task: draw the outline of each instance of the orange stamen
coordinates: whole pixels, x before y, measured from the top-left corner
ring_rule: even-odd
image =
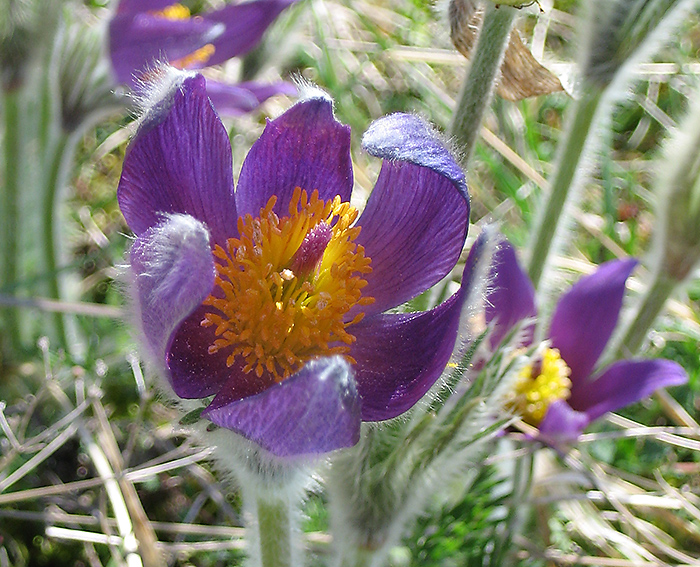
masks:
[[[212,44],[207,44],[192,53],[179,59],[172,61],[171,65],[179,69],[187,69],[197,64],[206,64],[215,52],[215,46]]]
[[[354,243],[361,229],[352,226],[359,212],[337,196],[332,200],[322,201],[315,190],[309,198],[306,191],[296,187],[289,206],[289,216],[279,217],[273,210],[277,197],[271,197],[256,219],[249,214],[238,220],[238,238],[228,239],[226,249],[217,245],[214,251],[217,272],[215,290],[203,303],[215,309],[205,315],[202,326],[215,326],[216,339],[209,348],[210,354],[230,349],[226,364],[232,366],[239,356],[245,361],[244,372],[254,372],[259,378],[266,371],[279,382],[298,370],[306,361],[320,356],[339,354],[354,362],[347,354],[356,338],[346,330],[361,320],[364,314],[359,312],[348,322],[344,317],[353,307],[371,304],[375,299],[362,296],[362,289],[368,284],[363,275],[371,272],[371,260],[364,255],[364,248]],[[327,226],[332,233],[328,239]]]

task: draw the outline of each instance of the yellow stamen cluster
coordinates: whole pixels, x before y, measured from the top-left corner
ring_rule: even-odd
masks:
[[[570,370],[557,349],[545,348],[538,362],[526,365],[521,371],[516,382],[512,398],[508,405],[527,423],[536,426],[542,421],[550,405],[555,401],[568,399],[570,395],[571,382],[569,378]]]
[[[190,18],[191,13],[189,9],[185,6],[179,3],[175,3],[166,7],[161,10],[153,11],[152,14],[159,17],[170,20],[184,20]]]
[[[307,361],[315,357],[332,354],[347,354],[355,338],[345,330],[363,318],[361,311],[347,322],[344,318],[352,307],[372,304],[374,298],[362,297],[361,290],[368,284],[362,275],[371,272],[370,259],[364,256],[364,247],[354,244],[361,228],[352,226],[359,212],[337,196],[332,200],[322,201],[315,190],[308,198],[307,192],[297,187],[290,202],[289,216],[280,218],[273,210],[277,197],[271,197],[256,219],[249,214],[238,220],[238,237],[227,240],[226,250],[217,245],[214,251],[217,273],[214,291],[203,303],[213,308],[202,321],[202,327],[214,326],[217,338],[209,348],[211,354],[231,348],[226,362],[230,368],[239,356],[245,360],[244,373],[254,371],[259,378],[266,371],[278,382],[296,371]],[[303,273],[294,273],[295,257],[308,233],[321,222],[331,228],[330,240],[314,264]]]

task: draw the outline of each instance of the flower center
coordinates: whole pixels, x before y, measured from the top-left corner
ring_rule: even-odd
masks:
[[[192,53],[169,63],[173,66],[179,69],[187,69],[198,64],[204,65],[211,58],[215,51],[215,46],[212,44],[207,44]],[[175,3],[157,11],[151,12],[155,16],[169,20],[186,20],[191,18],[191,12],[187,7],[179,3]]]
[[[206,64],[215,52],[215,46],[212,44],[207,44],[190,54],[169,63],[174,67],[185,70],[198,64]]]
[[[346,321],[346,314],[355,306],[370,305],[375,299],[362,296],[361,290],[368,284],[362,275],[371,272],[370,258],[364,256],[364,248],[354,243],[361,229],[352,225],[359,212],[337,196],[332,200],[322,201],[315,190],[310,197],[298,187],[294,191],[287,216],[280,218],[272,211],[277,197],[271,197],[256,219],[249,214],[238,219],[238,238],[227,239],[226,250],[217,244],[214,251],[217,275],[213,292],[203,303],[214,308],[205,315],[202,326],[215,326],[216,339],[207,351],[211,354],[230,349],[226,363],[230,368],[240,356],[244,362],[243,372],[254,371],[259,378],[266,370],[279,382],[299,369],[309,359],[332,354],[344,354],[350,362],[356,362],[347,354],[356,338],[345,330],[363,319],[362,311]]]
[[[151,12],[153,15],[170,20],[182,20],[189,19],[191,15],[190,10],[186,6],[176,3],[163,8],[163,9]]]
[[[508,405],[516,411],[526,423],[536,426],[542,421],[550,405],[555,401],[568,399],[570,395],[571,382],[569,378],[570,369],[561,357],[558,349],[545,348],[539,360],[525,366],[521,371],[516,382],[512,398]]]

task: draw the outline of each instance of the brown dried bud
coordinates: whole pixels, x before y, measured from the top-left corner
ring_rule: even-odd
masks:
[[[496,93],[507,100],[516,101],[527,98],[564,90],[558,78],[538,62],[522,41],[515,29],[511,34],[501,69],[501,75]],[[449,17],[452,41],[458,51],[469,59],[477,41],[483,18],[484,9],[474,0],[451,0],[449,7]],[[498,4],[506,4],[506,2],[494,2]]]

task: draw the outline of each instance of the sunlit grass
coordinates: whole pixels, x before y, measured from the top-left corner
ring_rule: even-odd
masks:
[[[0,565],[118,565],[124,562],[123,531],[114,518],[120,496],[133,528],[152,535],[176,565],[226,565],[240,562],[244,533],[238,496],[219,480],[207,462],[208,449],[195,446],[177,430],[177,414],[155,394],[134,349],[127,326],[116,321],[126,307],[117,282],[130,234],[118,210],[115,193],[129,133],[124,118],[117,117],[84,137],[68,204],[71,259],[62,269],[74,274],[81,306],[43,302],[41,270],[19,285],[31,304],[19,307],[27,350],[5,361],[0,379]],[[698,358],[700,285],[693,283],[662,315],[645,356],[665,356],[681,363],[690,373],[689,385],[673,391],[679,407],[652,400],[630,408],[590,430],[566,459],[543,452],[531,502],[536,513],[514,541],[513,557],[523,565],[608,565],[697,564],[700,553],[700,432],[697,423],[700,400],[700,362]],[[446,21],[430,3],[417,0],[303,0],[272,29],[261,51],[274,52],[275,45],[285,45],[272,61],[282,66],[281,74],[311,81],[332,94],[338,119],[352,127],[356,185],[366,193],[373,187],[380,164],[361,151],[359,137],[373,119],[397,111],[418,113],[445,132],[467,63],[451,48]],[[589,272],[594,265],[615,257],[646,254],[654,222],[650,184],[660,141],[685,111],[688,88],[698,82],[700,39],[696,22],[690,22],[679,43],[664,50],[658,66],[647,66],[633,92],[615,113],[612,132],[576,218],[571,255],[555,262],[569,274]],[[473,224],[499,220],[504,233],[518,246],[527,242],[536,201],[554,160],[569,95],[557,94],[517,103],[496,100],[484,124],[469,175]],[[396,557],[396,565],[487,565],[492,550],[488,549],[489,535],[501,529],[502,507],[507,496],[506,463],[521,450],[522,434],[512,434],[479,474],[435,499],[432,513],[410,531]],[[575,2],[557,2],[541,41],[546,59],[565,71],[572,66]],[[75,313],[85,348],[84,360],[72,360],[49,344],[33,348],[42,333],[45,312],[59,308]],[[278,116],[292,101],[280,97],[267,103],[260,112],[229,121],[235,173],[264,126],[264,116]],[[308,501],[307,539],[316,565],[327,564],[330,549],[323,495],[319,493]],[[529,39],[538,23],[536,9],[523,10],[524,39]],[[629,284],[630,294],[639,293],[646,274],[638,273]],[[94,466],[100,450],[113,476]],[[106,485],[117,478],[118,491],[107,494]],[[275,68],[262,66],[263,76],[276,77]],[[257,68],[252,55],[242,68]]]

